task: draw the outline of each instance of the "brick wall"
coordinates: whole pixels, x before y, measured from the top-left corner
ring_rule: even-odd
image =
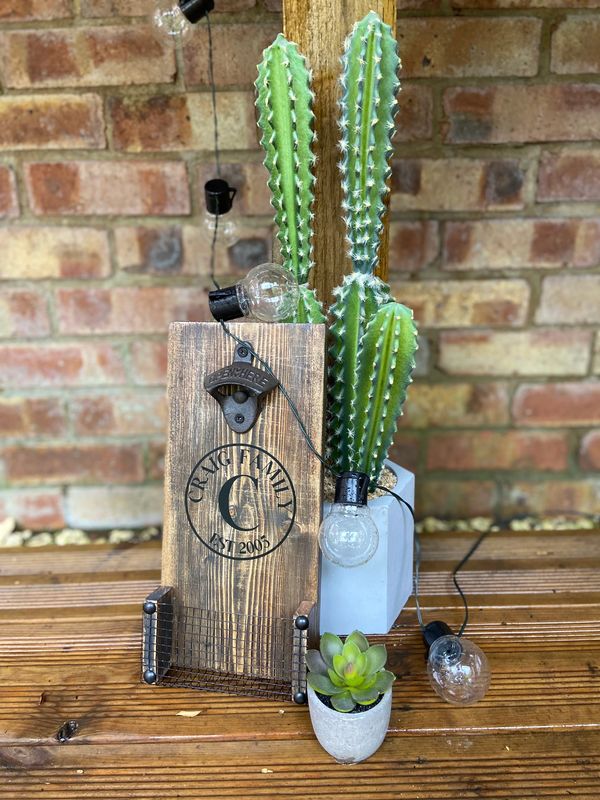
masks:
[[[457,515],[569,508],[598,511],[600,493],[600,341],[597,330],[600,313],[600,0],[406,0],[400,6],[398,31],[404,66],[404,87],[393,177],[391,279],[396,297],[415,308],[422,334],[418,371],[393,455],[419,474],[419,514]],[[67,524],[94,527],[151,523],[160,516],[164,421],[165,333],[170,319],[206,320],[207,251],[198,228],[202,182],[211,175],[211,115],[204,26],[182,54],[159,47],[144,25],[145,0],[0,0],[2,94],[0,98],[0,306],[0,510],[37,529]],[[252,82],[261,50],[282,26],[277,0],[216,0],[221,13],[213,15],[225,171],[240,189],[238,206],[244,215],[241,242],[217,255],[220,275],[236,276],[268,254],[270,210],[254,123]]]

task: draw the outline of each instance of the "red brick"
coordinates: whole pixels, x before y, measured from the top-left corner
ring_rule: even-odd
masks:
[[[163,508],[163,484],[152,486],[138,486],[72,487],[66,490],[66,518],[69,526],[91,530],[105,530],[116,526],[132,528],[161,524]]]
[[[444,332],[440,335],[439,352],[439,366],[445,373],[468,375],[513,375],[552,376],[585,375],[588,371],[592,341],[592,331],[550,328],[524,331],[486,331]]]
[[[82,17],[93,18],[99,18],[101,17],[112,18],[120,16],[127,17],[144,17],[150,14],[150,6],[147,0],[81,0],[81,8],[80,12]]]
[[[113,346],[106,344],[39,344],[33,345],[12,345],[0,346],[0,373],[3,387],[28,387],[106,385],[122,384],[125,379],[124,365],[119,351]]]
[[[502,504],[502,514],[507,515],[527,513],[555,515],[568,512],[581,513],[597,513],[600,506],[600,481],[580,480],[553,480],[534,482],[517,482],[506,487],[505,493]]]
[[[114,333],[151,333],[166,332],[171,321],[207,321],[213,318],[208,312],[207,295],[204,290],[185,287],[172,288],[156,286],[152,287],[131,287],[80,289],[60,289],[57,294],[58,323],[60,332],[65,334]]]
[[[459,19],[429,17],[425,19],[405,18],[398,27],[397,34],[402,61],[402,74],[406,78],[480,76],[534,76],[538,70],[538,55],[542,20],[524,17],[515,19],[503,18],[481,18]]]
[[[600,275],[557,275],[545,278],[542,285],[542,290],[538,309],[536,313],[536,323],[565,323],[570,324],[587,323],[596,324],[600,322]]]
[[[164,392],[156,394],[146,392],[142,394],[136,393],[79,396],[70,402],[70,412],[76,434],[84,436],[130,436],[164,434],[166,430],[166,400]]]
[[[33,398],[14,397],[10,398],[0,398],[0,435],[5,437],[26,436],[57,436],[63,434],[66,428],[66,419],[62,401],[56,398]]]
[[[15,485],[105,481],[111,483],[131,483],[143,480],[144,470],[141,452],[137,446],[89,445],[49,445],[9,447],[0,452],[7,479]]]
[[[236,162],[221,164],[221,175],[237,190],[234,200],[234,209],[241,214],[252,216],[265,215],[272,216],[274,212],[271,202],[271,193],[267,184],[268,172],[261,162]],[[204,184],[209,180],[215,177],[215,167],[213,162],[203,163],[198,166],[197,179],[198,190],[202,204],[204,200]]]
[[[107,232],[90,228],[62,227],[13,227],[0,229],[0,251],[2,255],[0,262],[0,279],[14,279],[39,280],[49,278],[103,278],[111,274]]]
[[[392,164],[392,186],[391,209],[399,211],[417,210],[442,211],[513,209],[522,208],[524,204],[523,189],[526,177],[526,165],[513,159],[501,160],[490,160],[455,158],[437,159],[397,159]]]
[[[549,384],[525,384],[518,388],[513,401],[513,415],[517,424],[532,426],[563,427],[571,426],[580,427],[600,424],[600,382],[573,382]]]
[[[174,80],[176,69],[173,50],[166,45],[161,45],[152,35],[150,27],[149,26],[77,28],[55,30],[5,32],[6,41],[3,60],[5,86],[9,88],[66,87],[74,86],[85,87],[91,86],[170,83]]]
[[[528,433],[521,431],[462,431],[458,433],[434,433],[429,436],[427,451],[427,470],[527,470],[560,471],[568,467],[569,445],[567,436],[563,433]]]
[[[144,385],[161,385],[166,383],[167,371],[167,346],[166,341],[155,341],[141,340],[132,343],[131,349],[132,368],[134,383]]]
[[[0,338],[14,337],[33,338],[47,336],[50,331],[50,327],[45,298],[36,291],[15,289],[0,290]]]
[[[389,270],[392,277],[398,273],[419,271],[428,268],[437,257],[439,249],[439,236],[438,223],[434,221],[421,222],[397,221],[390,224]]]
[[[554,8],[565,9],[572,8],[576,9],[591,8],[596,8],[600,7],[600,0],[451,0],[451,8],[456,9],[471,8],[479,10],[496,9],[547,8],[550,9]]]
[[[564,200],[583,201],[600,201],[600,150],[563,150],[557,153],[551,152],[545,152],[541,158],[538,179],[537,199],[543,202]]]
[[[435,516],[448,519],[455,519],[473,516],[494,516],[497,499],[497,489],[492,481],[484,480],[480,481],[472,480],[436,480],[422,479],[417,482],[417,504],[416,509],[419,516]]]
[[[0,217],[14,217],[19,215],[19,205],[17,195],[16,184],[13,171],[9,167],[0,166]]]
[[[551,69],[554,73],[565,74],[596,73],[600,72],[600,19],[596,16],[589,16],[579,15],[565,18],[559,23],[552,36]]]
[[[167,276],[181,274],[209,276],[211,233],[201,223],[196,225],[175,226],[155,225],[117,228],[115,234],[117,263],[124,272]],[[234,280],[246,273],[249,268],[270,259],[273,237],[272,229],[250,226],[238,218],[236,225],[239,239],[229,247],[226,242],[217,245],[215,256],[215,271],[221,280]]]
[[[554,141],[596,139],[600,138],[600,84],[565,84],[537,85],[529,83],[515,85],[501,84],[493,86],[450,88],[444,93],[444,109],[447,119],[444,136],[445,141],[457,143],[544,142]]]
[[[214,55],[214,75],[218,87],[226,87],[247,85],[252,86],[257,77],[257,65],[261,60],[263,50],[273,42],[280,30],[280,25],[269,22],[259,24],[239,23],[220,25],[215,23],[211,27]],[[185,46],[183,51],[184,59],[185,80],[187,86],[198,85],[205,87],[210,86],[208,52],[208,30],[206,26],[199,26],[194,36]]]
[[[417,471],[419,466],[421,445],[419,436],[413,434],[402,432],[396,434],[388,456],[390,460],[413,472]]]
[[[36,22],[46,20],[68,18],[73,16],[71,0],[3,0],[0,6],[0,21],[4,22],[21,21],[32,21]]]
[[[393,287],[393,294],[396,299],[413,309],[418,323],[427,328],[486,326],[520,326],[526,321],[530,290],[526,280],[504,280],[498,279],[493,281],[443,281],[431,280],[416,282],[394,282]]]
[[[7,516],[13,517],[21,528],[37,531],[42,530],[56,530],[64,527],[65,521],[63,506],[63,499],[61,490],[43,489],[39,490],[29,489],[27,490],[12,490],[0,492],[0,518]]]
[[[150,442],[148,445],[148,459],[147,478],[153,480],[164,481],[165,457],[165,446],[164,442]]]
[[[72,161],[65,163],[31,163],[26,166],[26,181],[30,204],[37,215],[73,214],[78,215],[177,215],[190,213],[190,202],[186,166],[179,162],[131,161]]]
[[[589,431],[582,439],[580,447],[580,465],[583,469],[600,470],[600,431]]]
[[[98,95],[71,95],[66,94],[28,97],[0,97],[0,150],[45,149],[68,149],[105,148],[104,122],[101,99]]]
[[[396,127],[394,135],[394,142],[409,142],[430,139],[433,132],[433,93],[430,87],[417,84],[403,83],[399,97],[399,110],[396,119]]]
[[[446,222],[443,252],[443,268],[454,270],[494,270],[535,268],[586,267],[595,266],[600,260],[600,222],[596,219],[495,219]]]
[[[212,152],[214,148],[213,113],[210,93],[202,93],[179,95],[155,95],[151,97],[113,97],[109,103],[109,113],[112,120],[114,149],[131,152],[198,150]],[[254,107],[254,96],[251,91],[218,93],[219,143],[223,150],[254,150],[259,146]]]
[[[508,390],[505,383],[427,383],[423,381],[416,381],[410,388],[405,406],[405,412],[400,421],[402,428],[422,429],[443,427],[475,427],[489,425],[505,425],[509,419],[509,407]]]

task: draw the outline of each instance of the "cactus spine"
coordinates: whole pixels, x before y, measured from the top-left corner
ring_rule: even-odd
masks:
[[[328,424],[329,455],[338,471],[353,469],[368,473],[373,484],[378,478],[394,434],[414,364],[416,332],[410,309],[392,301],[388,286],[372,274],[377,263],[390,174],[391,141],[397,104],[399,58],[390,27],[384,24],[375,12],[371,12],[353,28],[346,42],[343,59],[342,98],[340,103],[341,155],[339,166],[342,174],[343,204],[348,252],[354,270],[335,291],[335,302],[331,309],[330,388]]]
[[[340,115],[341,138],[338,146],[341,152],[340,168],[342,175],[343,203],[348,250],[355,271],[371,274],[377,265],[379,248],[391,172],[389,162],[392,152],[391,141],[394,129],[394,119],[398,106],[396,98],[399,88],[398,72],[400,64],[396,42],[389,26],[385,24],[375,12],[369,12],[354,28],[346,42],[342,65]]]
[[[301,288],[298,309],[294,322],[323,322],[324,318],[319,304],[312,290],[306,285],[313,262],[312,236],[311,232],[314,177],[313,170],[315,159],[312,149],[314,139],[312,103],[314,96],[310,87],[310,76],[303,57],[295,44],[288,42],[281,33],[271,46],[266,49],[258,69],[256,104],[259,112],[258,124],[262,132],[261,145],[265,153],[264,163],[269,173],[269,185],[283,264],[295,277]]]

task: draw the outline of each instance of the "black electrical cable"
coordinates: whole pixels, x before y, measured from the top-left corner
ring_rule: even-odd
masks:
[[[208,59],[209,81],[210,85],[213,116],[214,146],[214,151],[216,166],[217,176],[221,178],[220,153],[217,108],[217,98],[215,81],[214,76],[214,55],[212,33],[210,19],[210,13],[206,13],[208,41]]]

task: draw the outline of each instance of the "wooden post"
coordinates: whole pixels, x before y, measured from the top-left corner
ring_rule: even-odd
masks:
[[[339,132],[337,125],[338,110],[340,62],[344,41],[355,22],[374,9],[395,31],[396,17],[396,0],[292,0],[283,0],[283,26],[285,36],[299,46],[313,72],[313,89],[316,95],[315,106],[317,140],[316,149],[318,159],[316,165],[317,175],[315,204],[314,241],[316,268],[313,273],[313,281],[320,299],[330,303],[332,289],[341,283],[343,277],[351,268],[346,252],[341,207],[341,188],[340,175],[337,165],[339,154],[337,147]],[[378,276],[387,280],[389,238],[388,224],[386,219],[380,250]]]

